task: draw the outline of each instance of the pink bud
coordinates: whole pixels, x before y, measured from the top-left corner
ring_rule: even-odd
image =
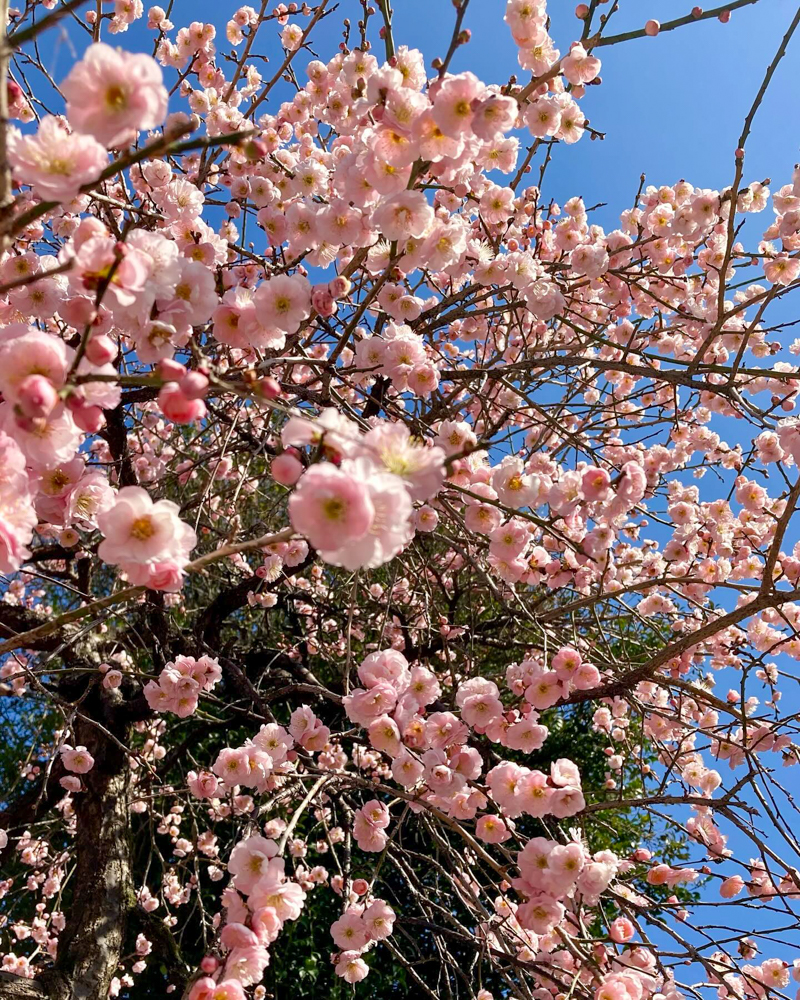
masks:
[[[274,480],[280,484],[286,486],[293,486],[299,479],[303,472],[303,465],[296,457],[286,451],[272,460],[270,472]]]
[[[204,398],[207,393],[209,382],[208,378],[199,372],[193,371],[184,376],[179,383],[181,392],[189,399],[199,399]]]
[[[633,938],[635,932],[635,928],[631,921],[624,917],[618,917],[610,924],[610,936],[613,941],[617,943],[625,943]]]
[[[116,356],[117,351],[114,343],[111,338],[105,335],[97,335],[91,337],[87,344],[85,353],[88,360],[94,365],[101,366],[112,362]]]
[[[99,406],[89,405],[73,411],[73,418],[76,424],[79,428],[87,433],[96,433],[105,425],[105,418],[102,410]]]
[[[697,18],[701,17],[703,13],[703,9],[699,6],[695,6],[691,12],[693,17]]]
[[[79,540],[79,535],[74,529],[66,528],[59,533],[59,544],[66,548],[70,548],[76,545]]]
[[[219,965],[218,960],[212,956],[205,956],[200,963],[201,970],[206,973],[211,973],[215,972]]]
[[[731,18],[731,10],[725,10],[719,14],[718,18],[720,22],[724,24],[729,22]]]
[[[575,16],[579,19],[584,19],[588,16],[589,12],[589,8],[587,4],[583,3],[579,3],[575,9]]]
[[[165,358],[159,361],[157,368],[158,373],[161,379],[166,382],[173,382],[181,380],[187,373],[185,366],[171,359]]]
[[[316,286],[312,291],[311,300],[314,310],[322,317],[332,317],[337,311],[336,301],[327,286]]]
[[[336,276],[328,285],[328,289],[331,295],[338,299],[348,294],[352,287],[352,284],[348,278],[344,276]]]
[[[267,377],[260,380],[258,387],[261,394],[265,399],[272,400],[279,398],[282,394],[281,386],[273,377]]]
[[[262,140],[257,138],[253,138],[246,141],[242,147],[248,159],[254,161],[264,159],[268,154],[268,149],[267,144]]]
[[[58,395],[51,381],[42,375],[29,375],[19,384],[17,401],[20,409],[25,416],[33,418],[45,418],[51,413],[58,403]]]
[[[660,31],[660,21],[653,19],[649,19],[646,23],[644,28],[646,35],[653,37],[657,35]]]
[[[170,382],[160,389],[158,400],[158,405],[164,415],[174,423],[187,424],[203,417],[207,411],[202,400],[187,398],[181,391],[177,384]]]

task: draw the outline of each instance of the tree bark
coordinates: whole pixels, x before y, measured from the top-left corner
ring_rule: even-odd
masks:
[[[71,880],[72,890],[66,926],[60,936],[55,966],[31,980],[7,974],[0,975],[0,1000],[39,998],[46,1000],[106,1000],[111,980],[117,970],[123,946],[128,916],[135,906],[131,860],[129,792],[130,766],[123,746],[127,738],[127,727],[115,722],[113,707],[108,700],[110,692],[93,691],[80,707],[87,718],[75,720],[74,733],[75,742],[86,746],[95,759],[94,769],[82,776],[84,790],[75,795],[76,835],[74,853],[76,868]],[[109,736],[90,721],[92,717],[101,721]]]

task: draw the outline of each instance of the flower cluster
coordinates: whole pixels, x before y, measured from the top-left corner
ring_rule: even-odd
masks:
[[[171,712],[184,719],[196,711],[201,692],[211,692],[223,675],[217,660],[206,656],[197,659],[187,656],[179,656],[172,662],[167,663],[161,671],[157,681],[150,681],[142,688],[149,707],[158,712]]]

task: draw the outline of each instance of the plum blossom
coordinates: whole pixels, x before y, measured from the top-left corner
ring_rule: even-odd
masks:
[[[127,144],[134,139],[139,130],[152,128],[161,124],[166,116],[168,95],[162,81],[162,71],[153,59],[145,55],[128,53],[97,41],[88,48],[82,60],[74,65],[68,76],[60,85],[67,102],[67,117],[74,128],[95,138],[106,147],[115,147]]]
[[[30,185],[42,200],[62,202],[69,201],[77,196],[82,186],[96,181],[107,164],[108,156],[105,147],[90,136],[69,131],[60,119],[48,115],[42,118],[35,136],[23,135],[16,130],[11,130],[8,140],[8,158],[18,182]]]
[[[96,517],[98,526],[105,536],[97,552],[104,561],[118,565],[133,584],[168,590],[179,588],[189,553],[196,543],[195,531],[179,519],[179,509],[172,501],[162,500],[154,502],[146,491],[140,487],[130,486],[119,489],[113,506]]]

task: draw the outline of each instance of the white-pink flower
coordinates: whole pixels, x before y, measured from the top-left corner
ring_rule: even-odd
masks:
[[[0,391],[5,398],[13,403],[17,401],[20,385],[31,375],[42,376],[50,381],[56,389],[63,385],[74,352],[60,338],[29,327],[20,335],[6,341],[0,347]]]
[[[29,480],[25,465],[25,457],[15,441],[7,434],[0,430],[0,572],[7,573],[16,571],[24,558],[29,555],[28,546],[38,519],[33,507]]]
[[[138,130],[154,128],[163,122],[167,114],[168,94],[163,82],[162,72],[157,63],[148,55],[128,53],[99,42],[88,48],[82,60],[75,65],[60,87],[67,101],[67,116],[73,128],[93,136],[107,147],[126,145],[134,140]]]
[[[91,136],[69,131],[60,119],[48,115],[43,118],[35,135],[24,135],[15,129],[11,130],[8,139],[8,159],[17,182],[31,186],[37,195],[44,200],[61,202],[70,200],[77,196],[82,185],[96,181],[109,161],[106,149]]]
[[[90,771],[94,765],[94,759],[85,746],[79,746],[74,748],[68,745],[64,745],[60,752],[63,765],[66,770],[80,774],[84,774]]]
[[[407,190],[399,193],[385,200],[373,213],[373,222],[383,236],[390,240],[405,239],[409,237],[417,238],[426,234],[432,225],[435,217],[432,208],[421,191]]]
[[[311,286],[307,279],[300,275],[276,275],[260,285],[254,296],[254,304],[260,325],[268,327],[275,327],[288,333],[295,332],[302,321],[309,316],[311,305]]]
[[[458,137],[471,131],[471,125],[474,113],[473,102],[483,97],[485,86],[471,71],[447,77],[435,92],[432,114],[434,119],[443,133],[448,136]]]
[[[405,424],[385,422],[371,429],[363,438],[366,452],[389,472],[402,478],[413,501],[425,501],[436,495],[445,480],[445,451],[437,446],[430,448],[412,438]]]
[[[176,589],[190,552],[196,543],[195,531],[180,519],[178,506],[169,500],[153,501],[145,490],[134,485],[120,489],[113,507],[97,516],[98,526],[105,536],[98,549],[99,556],[106,562],[118,565],[134,584],[148,585],[156,589]]]

